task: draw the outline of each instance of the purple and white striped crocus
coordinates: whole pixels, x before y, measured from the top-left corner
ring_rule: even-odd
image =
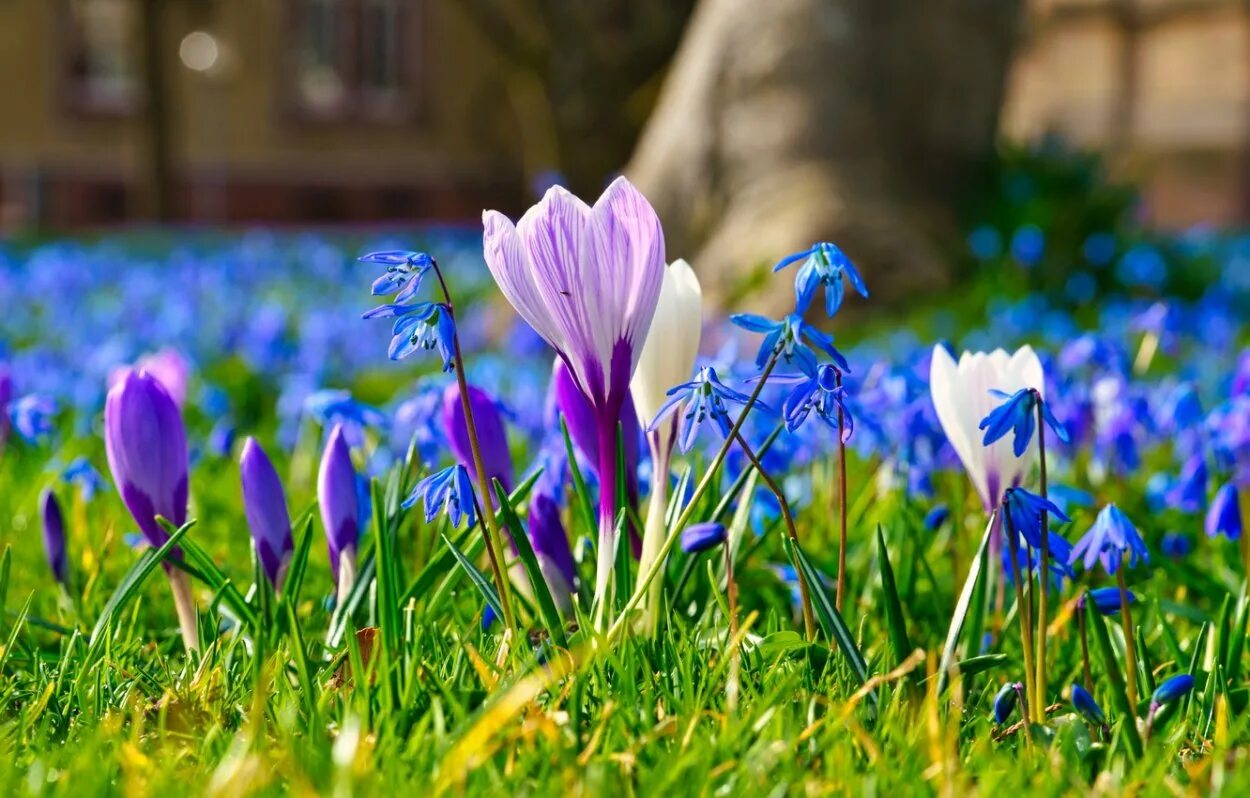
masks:
[[[356,577],[356,553],[359,536],[359,507],[355,471],[342,425],[336,423],[330,433],[320,462],[317,487],[319,506],[326,535],[330,562],[337,589],[337,600],[341,604],[350,593]]]
[[[108,392],[105,405],[104,428],[107,459],[114,482],[126,506],[150,545],[158,548],[168,540],[168,535],[156,519],[159,515],[179,527],[186,523],[189,493],[188,458],[185,432],[178,406],[158,378],[144,370],[130,370],[123,374]],[[188,577],[184,571],[166,565],[165,569],[172,588],[184,641],[189,651],[198,648],[198,625]]]
[[[484,391],[469,384],[468,393],[482,458],[488,480],[498,479],[505,489],[511,492],[513,485],[513,465],[508,445],[505,425],[497,401]],[[444,430],[457,461],[467,469],[472,477],[476,478],[476,474],[468,430],[459,385],[453,381],[443,392],[441,418]],[[496,503],[493,485],[477,486],[479,497],[487,495],[492,503]]]
[[[68,586],[68,561],[63,514],[55,492],[50,488],[45,488],[40,498],[40,514],[44,547],[50,569],[57,582],[64,586]]]
[[[270,583],[276,589],[280,588],[293,550],[291,527],[284,489],[280,478],[265,451],[253,437],[247,437],[240,458],[240,472],[245,513],[261,567]]]
[[[600,468],[599,550],[595,596],[601,608],[611,575],[615,545],[616,471],[616,431],[621,408],[629,395],[629,385],[658,300],[665,264],[664,239],[659,219],[648,201],[624,177],[615,179],[591,208],[562,187],[554,187],[514,225],[506,216],[491,210],[483,213],[485,261],[505,297],[532,328],[559,353],[581,393],[588,399],[594,411]]]

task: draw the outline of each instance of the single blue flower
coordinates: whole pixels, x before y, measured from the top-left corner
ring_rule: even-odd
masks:
[[[1073,708],[1090,722],[1100,726],[1105,725],[1107,721],[1106,715],[1090,693],[1084,689],[1081,685],[1074,683],[1071,688],[1071,693],[1070,697]]]
[[[765,336],[756,358],[756,367],[762,369],[773,354],[778,351],[787,363],[799,352],[804,352],[815,361],[815,355],[810,348],[815,347],[830,357],[843,374],[849,374],[851,370],[845,358],[833,345],[833,338],[810,325],[799,314],[790,314],[776,321],[754,314],[735,314],[730,318],[734,324],[749,331],[759,333]]]
[[[773,380],[779,384],[798,384],[784,401],[782,409],[787,428],[792,432],[802,426],[813,410],[820,419],[835,430],[840,430],[841,439],[844,443],[850,439],[854,425],[852,414],[847,404],[847,389],[841,384],[841,377],[835,365],[827,363],[819,364],[806,350],[797,350],[794,359],[802,373],[793,375],[777,375]],[[839,410],[842,416],[842,424],[839,426]]]
[[[1100,560],[1105,571],[1111,575],[1115,575],[1126,553],[1130,556],[1129,567],[1134,567],[1140,562],[1149,562],[1149,556],[1145,543],[1131,521],[1113,504],[1108,504],[1099,514],[1091,529],[1077,542],[1072,552],[1072,564],[1080,559],[1087,570],[1092,569],[1095,563]]]
[[[367,319],[397,317],[392,330],[392,339],[388,349],[388,357],[392,360],[403,359],[419,349],[429,350],[437,347],[443,359],[442,369],[445,373],[453,369],[455,330],[454,319],[449,307],[442,303],[422,302],[411,305],[389,304],[380,306],[365,313],[362,318]]]
[[[773,271],[777,272],[800,260],[804,260],[795,277],[796,311],[799,315],[806,313],[819,286],[824,284],[826,291],[826,314],[831,318],[839,310],[845,295],[844,281],[849,281],[854,289],[864,298],[868,298],[868,292],[861,277],[849,258],[834,244],[827,242],[820,242],[805,250],[788,256],[775,265]]]
[[[374,281],[371,291],[372,295],[384,295],[399,292],[393,300],[397,303],[404,303],[418,292],[422,278],[433,265],[433,259],[426,253],[399,250],[369,253],[359,258],[360,262],[379,264],[386,266],[386,271]]]
[[[90,501],[98,492],[109,489],[109,484],[86,456],[79,456],[70,462],[61,473],[61,480],[69,484],[77,486],[83,501]]]
[[[1200,452],[1187,460],[1183,467],[1179,480],[1163,493],[1165,502],[1173,508],[1185,512],[1197,512],[1202,509],[1206,499],[1208,473],[1205,456]]]
[[[1040,262],[1045,250],[1045,235],[1041,228],[1033,224],[1026,224],[1017,229],[1012,236],[1010,246],[1012,256],[1021,266],[1030,267]]]
[[[1193,550],[1193,539],[1185,533],[1170,533],[1163,534],[1160,543],[1160,549],[1165,556],[1175,559],[1179,559],[1188,555]]]
[[[477,521],[474,493],[468,471],[461,464],[455,464],[435,473],[418,482],[402,505],[405,509],[410,508],[420,500],[425,506],[425,523],[431,523],[441,510],[445,510],[452,527],[459,527],[462,518],[466,520],[471,528]]]
[[[1009,682],[1002,687],[995,696],[993,703],[993,717],[995,724],[1002,725],[1009,719],[1015,708],[1018,700],[1021,684],[1016,682]]]
[[[1048,559],[1049,573],[1048,588],[1056,591],[1061,590],[1064,579],[1073,579],[1075,575],[1069,561],[1072,545],[1061,535],[1050,530],[1048,534]],[[1041,553],[1040,548],[1024,546],[1021,538],[1016,537],[1016,561],[1023,570],[1030,563],[1039,581],[1041,577]],[[1008,547],[1003,545],[1001,555],[1002,564],[1007,582],[1014,585],[1015,577],[1012,567],[1011,554]]]
[[[12,427],[26,443],[35,444],[52,433],[53,427],[53,417],[57,411],[57,403],[50,397],[38,394],[32,394],[21,397],[11,404],[9,411]]]
[[[950,512],[948,507],[944,504],[939,504],[929,511],[924,518],[923,524],[926,530],[934,532],[941,528],[950,517]]]
[[[1031,548],[1039,548],[1041,543],[1042,525],[1041,521],[1043,512],[1047,512],[1059,519],[1066,522],[1071,520],[1059,507],[1049,500],[1016,486],[1007,490],[1004,495],[1002,506],[1007,514],[1011,529],[1023,538]]]
[[[1105,616],[1118,614],[1122,606],[1120,588],[1112,586],[1088,590],[1078,601],[1078,609],[1083,609],[1087,601],[1091,602],[1099,613]],[[1130,591],[1124,591],[1129,604],[1136,603],[1136,596]]]
[[[1036,411],[1039,406],[1044,420],[1060,440],[1067,443],[1069,438],[1065,428],[1054,416],[1038,390],[1031,388],[1023,388],[1011,395],[991,388],[990,394],[1004,401],[987,415],[979,424],[979,428],[985,431],[983,445],[988,446],[1000,439],[1010,430],[1014,430],[1013,449],[1017,457],[1022,456],[1030,443],[1036,424]]]
[[[655,418],[648,427],[648,431],[653,430],[679,406],[683,405],[679,443],[683,452],[688,452],[692,446],[700,426],[709,418],[716,423],[723,436],[727,437],[733,428],[726,403],[745,405],[751,398],[722,384],[713,366],[702,367],[695,379],[672,388],[666,393],[670,398],[661,406]],[[769,410],[766,406],[757,401],[754,406]]]
[[[1160,705],[1172,702],[1184,696],[1192,690],[1195,682],[1193,677],[1189,674],[1179,674],[1166,680],[1157,687],[1151,698],[1151,714]]]
[[[1236,485],[1230,482],[1221,487],[1217,492],[1208,510],[1205,520],[1205,533],[1210,537],[1221,535],[1230,540],[1238,540],[1242,534],[1243,524]]]
[[[719,545],[726,540],[726,529],[722,524],[715,522],[705,522],[689,526],[680,534],[680,546],[685,553],[690,554],[706,551]]]
[[[303,402],[304,410],[328,431],[336,425],[341,425],[346,443],[352,447],[360,446],[364,441],[364,433],[366,429],[384,429],[387,425],[387,417],[381,410],[356,400],[347,389],[323,389],[308,395]]]

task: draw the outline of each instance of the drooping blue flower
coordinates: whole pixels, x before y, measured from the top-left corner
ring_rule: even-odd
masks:
[[[868,298],[868,291],[856,268],[838,246],[828,242],[820,242],[807,249],[788,256],[775,265],[773,271],[777,272],[798,261],[804,261],[795,277],[796,313],[805,314],[819,286],[824,285],[826,292],[825,313],[831,318],[839,310],[845,295],[845,281],[849,281],[852,287],[864,298]]]
[[[1120,588],[1112,586],[1089,590],[1078,600],[1078,608],[1083,609],[1087,601],[1092,603],[1099,613],[1106,616],[1118,614],[1122,606]],[[1136,602],[1136,596],[1130,591],[1124,591],[1130,605]]]
[[[418,292],[423,277],[433,265],[433,260],[428,254],[419,252],[395,250],[370,253],[357,259],[361,262],[385,265],[386,271],[374,281],[371,291],[372,295],[387,295],[399,291],[393,300],[397,303],[405,303]]]
[[[722,524],[715,522],[705,522],[688,526],[680,535],[680,546],[685,553],[692,554],[708,550],[722,543],[726,538],[726,529]]]
[[[420,481],[403,503],[403,508],[410,508],[419,501],[423,502],[425,509],[425,523],[430,523],[444,509],[452,526],[459,527],[461,520],[466,519],[470,527],[474,525],[477,519],[473,487],[467,470],[461,464],[456,464],[435,473]]]
[[[1023,488],[1016,487],[1007,489],[1003,498],[1003,506],[1008,516],[1011,528],[1026,541],[1031,548],[1039,548],[1041,543],[1042,525],[1041,521],[1043,512],[1048,512],[1056,518],[1066,522],[1071,520],[1059,507],[1052,502]]]
[[[1208,473],[1205,457],[1200,451],[1188,459],[1184,465],[1179,479],[1164,492],[1164,500],[1168,505],[1183,512],[1199,512],[1205,504]]]
[[[811,351],[813,346],[831,358],[843,374],[849,374],[851,370],[845,358],[833,345],[833,338],[810,325],[799,314],[790,314],[776,321],[754,314],[735,314],[730,318],[734,324],[749,331],[765,335],[756,358],[756,367],[762,369],[775,352],[779,352],[783,360],[790,362],[798,351],[804,352],[815,361],[815,354]]]
[[[816,416],[836,431],[840,430],[841,442],[847,442],[853,433],[854,421],[847,403],[847,389],[842,385],[836,366],[828,363],[818,364],[809,351],[798,350],[793,358],[802,373],[794,375],[778,375],[772,380],[779,384],[797,384],[784,401],[782,409],[787,428],[792,432],[802,426],[814,409]],[[839,426],[839,410],[842,418]]]
[[[1230,540],[1238,540],[1242,534],[1243,526],[1243,521],[1239,504],[1237,488],[1234,483],[1230,482],[1221,487],[1217,492],[1210,506],[1205,519],[1205,533],[1210,537],[1221,535]]]
[[[1172,702],[1184,696],[1193,689],[1195,681],[1191,674],[1179,674],[1171,677],[1158,685],[1151,698],[1151,715],[1158,706]]]
[[[1149,562],[1149,556],[1145,543],[1132,523],[1115,504],[1108,504],[1100,513],[1092,527],[1073,547],[1071,563],[1081,560],[1086,570],[1092,569],[1099,560],[1108,574],[1115,575],[1126,553],[1130,558],[1128,567],[1135,567],[1139,562]]]
[[[723,436],[728,437],[733,423],[729,416],[727,404],[744,405],[750,401],[749,397],[723,384],[712,366],[702,367],[695,379],[672,388],[666,393],[670,398],[662,405],[655,418],[648,427],[648,431],[654,429],[670,414],[682,406],[681,426],[679,432],[679,444],[682,452],[688,452],[693,444],[699,428],[707,418],[713,420]],[[758,400],[755,407],[764,407]]]
[[[1060,440],[1067,443],[1069,438],[1065,428],[1054,416],[1036,388],[1023,388],[1011,395],[996,389],[989,390],[992,395],[1004,401],[987,415],[979,424],[979,428],[985,431],[982,445],[989,446],[1004,436],[1010,430],[1014,430],[1013,450],[1016,457],[1022,456],[1029,446],[1036,424],[1036,410],[1040,406],[1044,421]]]
[[[1009,719],[1016,706],[1022,684],[1017,682],[1009,682],[1002,687],[995,696],[993,703],[993,719],[996,724],[1002,725]]]
[[[109,485],[100,473],[85,456],[80,456],[72,460],[61,473],[61,479],[66,483],[77,486],[83,501],[89,502],[98,492],[108,489]]]
[[[1160,542],[1160,549],[1165,556],[1175,559],[1179,559],[1188,555],[1193,550],[1193,539],[1185,533],[1168,532],[1163,535]]]
[[[367,429],[384,429],[387,424],[387,417],[381,410],[356,400],[348,390],[326,389],[309,394],[304,400],[304,411],[329,431],[336,425],[341,425],[347,444],[353,448],[363,444],[364,434]]]
[[[1093,724],[1101,726],[1106,724],[1107,720],[1105,713],[1090,693],[1084,689],[1081,685],[1074,683],[1071,688],[1071,703],[1076,712]]]
[[[442,369],[445,373],[453,368],[455,345],[455,322],[449,307],[443,303],[422,302],[411,305],[390,304],[377,307],[365,313],[362,318],[367,319],[396,317],[392,332],[392,339],[388,349],[388,357],[392,360],[403,359],[419,349],[431,350],[437,347],[442,358]]]
[[[1051,530],[1048,534],[1048,563],[1049,571],[1048,588],[1057,591],[1062,589],[1063,580],[1074,578],[1074,573],[1069,562],[1072,547],[1065,537]],[[1040,582],[1041,576],[1041,553],[1040,548],[1024,546],[1020,537],[1016,537],[1016,562],[1022,570],[1031,565],[1034,573]],[[1008,583],[1014,585],[1015,581],[1010,551],[1005,544],[1000,552],[1005,577]]]

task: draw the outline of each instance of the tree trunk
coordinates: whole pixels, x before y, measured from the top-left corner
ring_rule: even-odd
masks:
[[[954,230],[954,205],[991,149],[1019,12],[1020,0],[793,0],[700,0],[654,111],[627,172],[656,207],[664,223],[670,259],[685,255],[704,276],[706,290],[721,303],[784,255],[825,239],[839,244],[858,265],[876,299],[894,300],[942,285],[950,278],[941,240]],[[787,280],[775,280],[767,309],[785,310]]]

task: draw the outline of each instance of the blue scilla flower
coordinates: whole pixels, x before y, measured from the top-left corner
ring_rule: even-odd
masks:
[[[1116,254],[1117,244],[1114,234],[1107,232],[1095,232],[1088,236],[1082,244],[1082,254],[1086,261],[1097,268],[1109,264]]]
[[[1236,485],[1230,482],[1221,487],[1217,492],[1208,510],[1204,523],[1206,534],[1210,537],[1221,535],[1230,540],[1238,540],[1242,534],[1243,524]]]
[[[993,703],[993,717],[995,724],[1002,725],[1009,719],[1017,704],[1022,684],[1017,682],[1009,682],[1002,687],[995,696]]]
[[[868,297],[866,286],[854,265],[836,245],[826,242],[820,242],[807,249],[788,256],[775,265],[773,271],[777,272],[798,261],[804,261],[795,277],[796,312],[802,314],[806,312],[819,286],[825,285],[826,314],[831,318],[839,310],[845,295],[845,281],[849,281],[852,287],[864,298]]]
[[[77,486],[81,497],[85,501],[89,501],[99,492],[108,490],[109,484],[86,456],[79,456],[70,462],[61,473],[60,477],[62,481],[68,484]]]
[[[1208,478],[1206,459],[1202,453],[1197,453],[1186,461],[1182,469],[1179,479],[1164,492],[1164,501],[1168,506],[1186,512],[1199,512],[1205,503]]]
[[[819,364],[807,351],[797,350],[793,359],[802,373],[793,375],[778,375],[774,381],[780,384],[797,384],[784,401],[782,409],[787,428],[792,432],[800,428],[814,410],[817,417],[835,430],[839,429],[839,410],[842,414],[841,439],[844,443],[850,439],[854,425],[852,415],[847,404],[847,390],[841,383],[840,375],[835,365],[827,363]]]
[[[1106,616],[1118,614],[1122,608],[1121,592],[1117,586],[1093,589],[1088,591],[1078,600],[1078,609],[1083,609],[1087,601],[1092,604],[1099,613]],[[1130,605],[1136,602],[1136,595],[1126,589],[1125,594]]]
[[[693,444],[700,426],[710,418],[720,430],[723,436],[728,436],[733,425],[729,417],[727,404],[744,405],[750,401],[749,397],[726,386],[719,378],[714,367],[706,366],[700,369],[695,379],[672,388],[667,393],[668,399],[660,408],[647,430],[654,430],[669,415],[681,406],[682,412],[679,439],[681,450],[687,453]],[[766,406],[757,401],[754,405],[768,411]]]
[[[363,443],[365,429],[381,429],[387,427],[387,417],[381,410],[356,400],[349,391],[341,389],[324,389],[309,394],[304,400],[304,410],[327,430],[332,429],[336,424],[342,426],[345,440],[349,446],[356,447]]]
[[[1135,567],[1139,562],[1149,562],[1147,547],[1134,525],[1115,504],[1108,504],[1099,514],[1090,530],[1077,542],[1072,551],[1072,564],[1081,559],[1086,570],[1092,569],[1099,560],[1108,574],[1115,575],[1126,553],[1130,558],[1128,567]]]
[[[1021,266],[1030,267],[1040,262],[1045,250],[1045,235],[1041,228],[1033,224],[1026,224],[1017,229],[1012,235],[1010,246],[1012,256]]]
[[[1160,550],[1166,556],[1173,559],[1179,559],[1188,555],[1193,549],[1193,539],[1185,533],[1170,532],[1163,535],[1160,541]]]
[[[452,526],[458,528],[463,517],[471,528],[476,522],[476,512],[473,488],[468,472],[462,465],[456,464],[435,473],[418,482],[403,504],[404,509],[410,508],[420,500],[425,506],[425,521],[428,525],[441,511],[445,511]]]
[[[1194,686],[1194,678],[1189,674],[1179,674],[1166,680],[1158,686],[1152,695],[1151,702],[1151,714],[1161,705],[1175,701],[1190,692]]]
[[[1018,487],[1007,489],[1003,498],[1003,506],[1013,531],[1024,538],[1030,548],[1039,548],[1041,543],[1042,526],[1041,519],[1044,511],[1065,522],[1071,520],[1057,505],[1047,499]]]
[[[1070,695],[1071,703],[1075,711],[1090,722],[1100,726],[1105,725],[1107,721],[1106,715],[1092,695],[1079,684],[1074,683],[1071,688]]]
[[[730,318],[734,324],[749,331],[763,334],[765,337],[757,354],[756,367],[762,369],[773,354],[778,351],[786,362],[790,362],[797,352],[804,352],[816,359],[810,348],[815,347],[831,358],[843,374],[848,374],[851,370],[845,358],[833,345],[833,338],[810,325],[799,314],[790,314],[776,321],[754,314],[735,314]]]
[[[1047,537],[1048,551],[1049,587],[1056,591],[1062,589],[1064,579],[1073,579],[1075,575],[1069,562],[1072,546],[1063,536],[1051,531]],[[1032,548],[1021,545],[1021,538],[1016,538],[1016,562],[1023,568],[1030,563],[1039,580],[1041,576],[1041,555],[1040,548]],[[1014,585],[1015,581],[1010,551],[1005,544],[1001,552],[1002,565],[1007,582]]]
[[[12,427],[26,443],[34,444],[52,433],[53,427],[53,418],[57,411],[57,403],[49,397],[41,394],[30,394],[17,399],[9,409]]]
[[[950,511],[946,504],[939,504],[930,510],[926,515],[923,522],[925,529],[929,531],[936,531],[942,527],[950,517]]]
[[[388,349],[388,357],[393,360],[403,359],[419,349],[431,350],[437,347],[442,357],[442,369],[445,373],[453,368],[455,331],[454,319],[450,308],[442,303],[422,302],[411,305],[389,304],[380,306],[365,313],[363,319],[396,317],[392,332],[393,337]]]
[[[386,271],[374,281],[371,291],[372,295],[386,295],[398,292],[394,299],[395,303],[404,303],[418,292],[423,277],[433,265],[433,260],[428,254],[410,251],[394,250],[366,254],[358,259],[361,262],[385,265]]]
[[[1036,412],[1040,406],[1043,419],[1061,441],[1068,442],[1069,438],[1065,428],[1054,416],[1039,392],[1033,388],[1023,388],[1011,395],[999,390],[991,389],[990,394],[1003,401],[980,422],[979,428],[985,431],[983,445],[988,446],[1005,436],[1009,430],[1014,430],[1013,449],[1016,457],[1022,456],[1030,443],[1036,424]]]

